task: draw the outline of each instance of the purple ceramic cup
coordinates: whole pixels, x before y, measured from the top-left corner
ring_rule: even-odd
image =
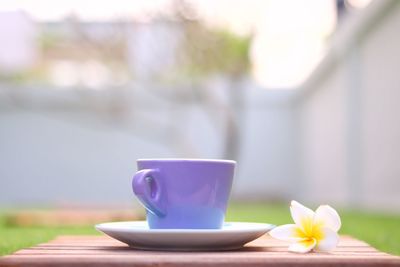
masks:
[[[217,229],[222,228],[233,179],[236,162],[227,160],[190,159],[141,159],[137,161],[138,171],[134,176],[132,182],[132,187],[134,193],[147,210],[147,221],[151,229]]]

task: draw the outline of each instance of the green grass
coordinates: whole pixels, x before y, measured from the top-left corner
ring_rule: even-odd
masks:
[[[0,228],[0,255],[4,255],[9,254],[19,249],[32,246],[36,244],[45,242],[54,238],[59,235],[85,235],[100,234],[94,230],[92,226],[73,227],[18,227],[6,226],[2,225]]]
[[[400,255],[400,215],[390,215],[349,211],[344,210],[339,212],[342,219],[342,225],[341,234],[348,234],[365,241],[380,250],[393,254]],[[6,224],[4,220],[4,216],[0,215],[0,255],[4,255],[9,254],[19,249],[30,246],[50,240],[59,235],[86,235],[99,234],[92,226],[70,227],[17,227]],[[278,225],[292,222],[289,212],[288,205],[274,204],[232,204],[228,210],[226,221],[243,221],[272,223]]]

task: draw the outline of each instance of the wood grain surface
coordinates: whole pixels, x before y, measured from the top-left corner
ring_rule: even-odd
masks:
[[[143,251],[130,248],[124,244],[105,236],[61,236],[52,241],[29,248],[23,249],[11,255],[0,258],[0,266],[92,266],[165,266],[169,267],[178,266],[186,267],[195,266],[302,266],[400,266],[400,257],[393,256],[380,252],[363,242],[346,236],[342,236],[338,247],[332,253],[320,253],[298,254],[287,252],[287,244],[264,235],[264,236],[248,244],[242,250],[221,252],[177,252]]]

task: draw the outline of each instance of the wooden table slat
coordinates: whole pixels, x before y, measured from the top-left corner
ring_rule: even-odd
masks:
[[[29,267],[42,266],[113,266],[117,267],[132,266],[161,266],[178,267],[183,266],[187,267],[208,266],[268,266],[289,267],[300,266],[400,266],[400,257],[393,256],[376,250],[364,242],[346,236],[342,237],[336,250],[330,253],[320,253],[298,254],[287,252],[287,244],[266,235],[246,245],[243,249],[235,251],[212,252],[181,252],[145,251],[129,248],[124,244],[105,236],[61,236],[49,242],[21,250],[11,255],[0,258],[0,267],[25,266]]]

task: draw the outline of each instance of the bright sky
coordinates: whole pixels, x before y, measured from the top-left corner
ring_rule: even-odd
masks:
[[[255,34],[251,49],[251,57],[253,68],[253,76],[259,83],[267,87],[278,88],[293,87],[303,82],[323,55],[327,37],[334,31],[336,24],[335,0],[194,0],[190,0],[192,4],[197,7],[200,18],[204,19],[207,24],[227,28],[238,34]],[[172,0],[118,0],[110,1],[88,0],[0,0],[0,11],[8,10],[23,9],[37,21],[59,20],[73,13],[83,20],[108,20],[116,18],[136,18],[146,20],[159,13],[169,13]],[[360,6],[370,0],[347,0],[351,4]]]

